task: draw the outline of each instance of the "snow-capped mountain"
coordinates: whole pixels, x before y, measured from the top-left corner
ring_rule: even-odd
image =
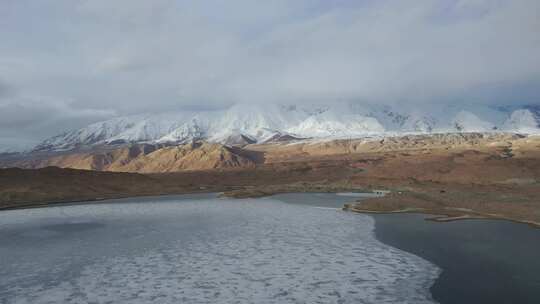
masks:
[[[533,133],[537,132],[540,125],[540,120],[538,116],[530,110],[526,109],[521,109],[513,112],[503,125],[503,129],[508,131],[526,133]]]
[[[433,131],[437,124],[437,120],[433,114],[434,113],[420,113],[419,111],[415,110],[408,112],[402,112],[387,106],[383,106],[381,107],[375,107],[369,112],[369,116],[373,116],[384,126],[386,131],[428,133]]]
[[[67,132],[45,140],[36,147],[35,150],[68,150],[84,146],[88,146],[103,143],[126,142],[136,142],[153,141],[166,134],[173,131],[187,116],[163,114],[157,115],[138,115],[114,118],[106,121],[95,123],[81,129]]]
[[[34,151],[67,150],[97,145],[133,142],[153,142],[167,144],[184,143],[199,139],[228,144],[241,144],[260,143],[279,139],[318,138],[345,138],[416,133],[471,132],[492,132],[499,131],[529,133],[540,133],[540,107],[534,106],[512,107],[474,107],[462,108],[457,106],[437,107],[420,107],[405,111],[390,106],[345,104],[323,105],[254,105],[236,104],[228,109],[219,111],[184,112],[126,116],[92,124],[81,129],[64,133],[48,139],[35,147]]]
[[[185,141],[189,139],[193,139],[204,138],[206,135],[206,131],[208,128],[208,123],[205,121],[203,121],[196,116],[185,123],[182,124],[177,128],[171,131],[165,135],[160,137],[157,141],[159,143],[177,142],[181,142]]]
[[[469,132],[487,132],[495,130],[495,126],[490,122],[485,121],[480,118],[476,115],[470,112],[466,111],[461,111],[452,119],[452,125],[457,132],[465,130]]]
[[[311,116],[301,122],[297,125],[287,129],[288,132],[299,135],[303,137],[354,137],[377,134],[383,133],[385,129],[375,118],[354,114],[338,114],[327,111],[327,112],[322,113]]]

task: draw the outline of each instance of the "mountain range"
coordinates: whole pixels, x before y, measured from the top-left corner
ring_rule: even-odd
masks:
[[[181,144],[201,140],[228,145],[240,145],[301,139],[327,139],[371,137],[406,134],[450,133],[461,132],[504,132],[534,134],[540,133],[540,106],[535,105],[513,106],[421,106],[404,111],[391,106],[371,105],[359,105],[350,103],[327,105],[266,105],[236,104],[224,110],[208,111],[186,111],[163,113],[142,114],[118,117],[92,124],[77,130],[68,131],[45,140],[33,148],[32,152],[77,150],[102,145],[117,145],[129,143],[146,143],[170,145]]]

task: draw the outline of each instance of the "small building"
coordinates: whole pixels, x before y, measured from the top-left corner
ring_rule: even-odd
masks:
[[[387,190],[375,189],[374,188],[373,193],[380,196],[383,196],[390,193],[392,191]]]

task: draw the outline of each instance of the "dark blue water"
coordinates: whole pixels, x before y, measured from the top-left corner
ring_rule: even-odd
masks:
[[[526,225],[506,221],[486,220],[468,220],[440,223],[424,220],[425,215],[411,214],[389,214],[387,215],[375,215],[376,225],[376,237],[383,242],[422,257],[439,266],[443,271],[431,288],[432,295],[439,303],[527,303],[536,304],[540,303],[540,230]]]

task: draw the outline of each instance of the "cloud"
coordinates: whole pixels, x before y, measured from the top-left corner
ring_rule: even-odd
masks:
[[[103,0],[5,0],[0,5],[0,76],[22,95],[37,97],[44,109],[12,104],[8,110],[18,121],[45,120],[39,111],[58,107],[57,100],[67,100],[55,121],[61,122],[61,116],[96,111],[134,113],[196,107],[217,108],[237,102],[255,103],[330,102],[341,100],[406,104],[462,101],[489,103],[512,102],[538,102],[538,90],[529,90],[523,94],[514,88],[537,87],[540,83],[540,15],[540,2],[535,0],[503,1],[499,0],[392,1],[388,0],[340,1],[306,0],[290,1],[216,0],[212,1],[132,0],[107,1]],[[85,117],[99,118],[106,115],[88,113]],[[0,98],[7,91],[0,83]]]
[[[14,88],[9,85],[6,83],[2,82],[1,78],[0,81],[0,98],[5,98],[14,94]]]
[[[31,97],[16,97],[18,98],[0,100],[0,137],[7,138],[13,138],[9,141],[14,141],[14,138],[18,138],[17,141],[23,142],[36,140],[54,133],[64,131],[76,127],[80,127],[97,120],[107,119],[115,115],[114,111],[108,110],[74,107],[68,102],[51,99]]]

